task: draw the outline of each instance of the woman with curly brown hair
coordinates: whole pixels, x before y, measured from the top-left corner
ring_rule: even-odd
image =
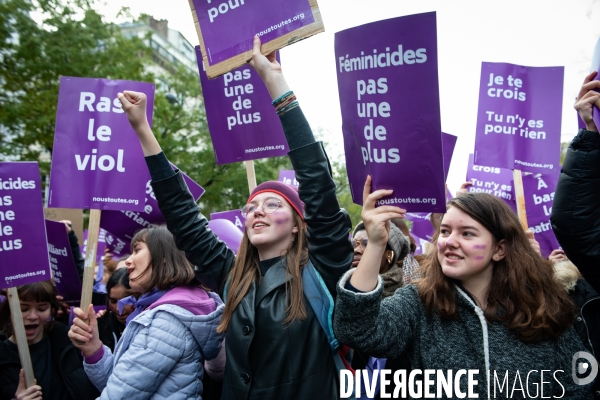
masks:
[[[379,357],[395,357],[407,350],[412,362],[413,374],[428,370],[442,371],[477,370],[477,385],[468,384],[467,378],[456,375],[454,388],[471,396],[512,398],[523,395],[535,397],[543,380],[543,394],[572,399],[589,399],[589,385],[577,386],[571,376],[573,354],[585,348],[573,329],[574,307],[566,292],[554,281],[552,266],[533,250],[516,216],[505,203],[493,196],[481,193],[464,195],[453,199],[449,202],[435,241],[437,252],[422,268],[422,279],[415,285],[405,286],[390,297],[381,300],[382,284],[378,276],[378,260],[385,248],[390,218],[402,217],[406,210],[390,206],[374,208],[375,201],[391,192],[383,190],[370,193],[370,179],[365,186],[363,217],[370,241],[358,267],[348,272],[339,283],[334,320],[335,333],[342,342]],[[434,379],[430,391],[441,397],[460,397]]]

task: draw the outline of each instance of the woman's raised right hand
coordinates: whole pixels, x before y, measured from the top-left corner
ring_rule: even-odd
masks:
[[[136,132],[142,127],[149,125],[147,120],[146,109],[147,98],[144,93],[131,91],[125,91],[122,93],[118,93],[118,98],[122,105],[123,109],[127,115],[129,122]]]
[[[73,312],[76,316],[68,333],[68,336],[71,340],[74,346],[81,350],[84,356],[90,356],[100,349],[103,345],[99,338],[97,319],[92,305],[89,305],[87,314],[83,312],[80,308],[74,308]],[[89,326],[85,321],[89,319]]]

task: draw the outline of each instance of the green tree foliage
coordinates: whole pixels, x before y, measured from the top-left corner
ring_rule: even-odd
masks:
[[[60,76],[90,77],[152,81],[153,77],[146,72],[145,66],[151,53],[140,38],[123,38],[117,25],[105,23],[102,18],[89,3],[81,0],[3,0],[0,4],[0,152],[3,159],[32,160],[39,161],[42,173],[47,174],[49,170],[49,156],[52,152],[59,81]]]
[[[147,69],[152,62],[152,51],[141,38],[123,36],[118,26],[104,21],[102,16],[94,8],[94,0],[1,0],[0,5],[0,160],[31,160],[40,162],[42,174],[48,174],[50,168],[60,76],[92,77],[153,82],[159,77],[168,91],[156,91],[153,121],[153,131],[170,160],[205,188],[206,192],[200,201],[204,214],[241,207],[247,199],[248,187],[244,163],[216,165],[212,144],[207,126],[203,99],[198,75],[180,66],[175,74],[156,77]],[[258,182],[277,178],[280,168],[292,169],[287,156],[255,161],[255,168]],[[177,98],[176,103],[167,99],[166,94]]]

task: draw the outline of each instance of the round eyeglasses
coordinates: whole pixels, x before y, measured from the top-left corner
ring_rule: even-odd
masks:
[[[262,203],[262,208],[263,212],[267,214],[271,214],[278,210],[282,206],[288,206],[284,202],[276,198],[266,198]],[[256,211],[261,203],[251,202],[242,207],[240,211],[243,217],[246,218],[250,214]]]

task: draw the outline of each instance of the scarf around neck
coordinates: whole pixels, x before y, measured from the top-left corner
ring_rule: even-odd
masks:
[[[170,290],[165,290],[159,291],[158,288],[154,288],[153,290],[149,292],[144,294],[137,299],[133,295],[122,299],[118,301],[118,311],[120,316],[123,310],[126,305],[133,305],[136,309],[127,317],[125,325],[127,326],[131,320],[132,320],[149,306],[153,303],[157,301]]]

